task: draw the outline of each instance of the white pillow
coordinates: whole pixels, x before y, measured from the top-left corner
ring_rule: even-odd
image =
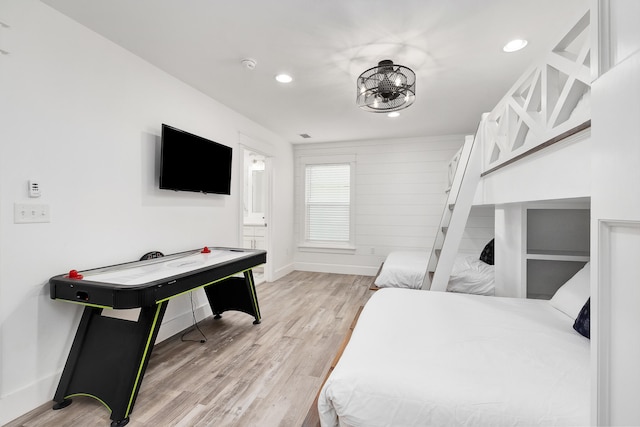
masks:
[[[551,299],[550,304],[567,315],[572,319],[576,319],[580,311],[590,296],[590,264],[589,262],[579,271],[563,285],[559,288]]]

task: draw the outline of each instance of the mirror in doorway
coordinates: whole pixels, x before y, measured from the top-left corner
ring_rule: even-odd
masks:
[[[244,197],[244,223],[254,225],[264,225],[265,221],[266,190],[265,157],[257,153],[251,151],[245,150],[244,154],[245,158],[244,165],[245,180]]]

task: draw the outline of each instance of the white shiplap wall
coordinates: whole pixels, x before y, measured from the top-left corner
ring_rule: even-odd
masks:
[[[304,177],[300,165],[300,159],[309,156],[329,156],[349,154],[356,156],[355,234],[356,251],[352,254],[303,251],[296,249],[294,254],[295,268],[301,270],[374,275],[387,254],[392,251],[405,250],[430,250],[434,240],[446,199],[446,190],[447,163],[464,142],[464,135],[371,141],[307,144],[296,145],[293,152],[296,158],[295,183],[295,202],[296,238],[299,243],[303,215],[302,202]],[[478,209],[479,217],[474,207],[474,218],[470,219],[461,247],[464,252],[479,252],[487,241],[493,236],[493,208]]]
[[[459,247],[459,252],[480,255],[484,247],[494,236],[494,214],[495,210],[493,205],[487,206],[473,206]]]

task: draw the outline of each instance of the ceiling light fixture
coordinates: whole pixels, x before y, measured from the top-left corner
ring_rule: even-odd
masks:
[[[286,74],[278,74],[275,78],[278,82],[283,83],[289,83],[293,81],[293,79],[290,75]]]
[[[387,116],[391,118],[399,117],[400,115],[400,113],[398,111],[394,111],[387,114]]]
[[[414,72],[410,68],[400,65],[395,64],[390,60],[384,60],[379,62],[377,66],[364,71],[357,79],[357,105],[365,111],[376,112],[389,112],[401,110],[411,105],[415,100],[415,91],[416,77]]]
[[[521,39],[514,39],[506,44],[503,48],[503,51],[508,53],[517,51],[522,49],[528,44],[527,40]]]

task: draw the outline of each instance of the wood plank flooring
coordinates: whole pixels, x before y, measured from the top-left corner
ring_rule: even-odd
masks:
[[[207,338],[207,342],[182,342],[179,335],[155,345],[128,427],[182,426],[215,427],[237,426],[286,427],[309,425],[304,420],[357,313],[374,291],[368,290],[374,277],[304,272],[294,272],[277,281],[258,284],[257,291],[263,320],[260,325],[252,325],[253,318],[243,313],[227,312],[220,321],[209,317],[198,324]],[[110,422],[108,410],[95,399],[79,397],[66,409],[52,411],[50,402],[9,423],[4,427],[81,426],[108,426]],[[199,340],[201,335],[194,331],[184,338]]]

